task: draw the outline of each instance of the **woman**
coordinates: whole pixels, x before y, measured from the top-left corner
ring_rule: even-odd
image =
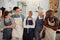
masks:
[[[41,39],[43,35],[44,27],[43,28],[44,23],[43,18],[43,14],[42,10],[39,10],[38,12],[38,16],[35,23],[35,34],[36,40],[41,40]]]
[[[33,40],[34,30],[35,26],[33,25],[35,25],[34,20],[32,17],[32,11],[29,11],[29,15],[28,16],[24,21],[24,31],[23,36],[23,40]]]
[[[45,40],[55,40],[56,38],[56,31],[58,28],[59,22],[57,18],[53,15],[55,13],[51,10],[49,10],[46,12],[46,16],[44,22],[46,30],[45,31]]]
[[[7,11],[5,11],[4,16],[3,24],[5,27],[3,30],[3,40],[11,40],[12,38],[12,29],[14,25],[12,22],[12,18],[10,18],[10,13]]]

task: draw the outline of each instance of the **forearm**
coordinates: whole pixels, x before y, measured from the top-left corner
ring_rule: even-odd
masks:
[[[58,28],[58,26],[50,26],[48,25],[45,27],[50,28],[56,31]]]
[[[45,29],[45,27],[43,27],[41,32],[42,34]]]
[[[13,28],[15,26],[12,24],[8,26],[5,27],[9,28]]]

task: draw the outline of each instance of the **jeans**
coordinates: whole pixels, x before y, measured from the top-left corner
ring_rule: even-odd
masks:
[[[40,35],[41,34],[37,31],[35,31],[35,34],[36,40],[41,40]]]

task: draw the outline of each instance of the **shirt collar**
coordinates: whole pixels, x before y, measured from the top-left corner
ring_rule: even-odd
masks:
[[[40,19],[44,19],[39,16],[38,17]]]

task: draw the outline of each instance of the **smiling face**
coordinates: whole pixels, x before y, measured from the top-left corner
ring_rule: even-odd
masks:
[[[48,10],[46,13],[46,17],[48,17],[51,21],[54,17],[54,12],[52,10]]]
[[[11,17],[11,13],[8,13],[6,16],[6,18],[10,18]]]
[[[29,15],[27,16],[32,17],[32,11],[29,11]]]
[[[46,13],[46,17],[49,17],[51,15],[48,13]]]
[[[15,14],[15,15],[19,15],[20,13],[20,8],[19,7],[15,7],[14,6],[13,11]]]
[[[49,18],[52,19],[54,18],[54,13],[53,12],[51,13]]]
[[[4,18],[10,18],[11,17],[11,13],[9,11],[5,11],[4,16]]]
[[[38,16],[43,17],[43,11],[41,10],[38,11]]]
[[[52,10],[48,10],[46,13],[46,17],[53,17],[54,16],[54,12]]]
[[[14,14],[19,15],[20,13],[20,9],[17,9],[13,11],[16,13]]]

